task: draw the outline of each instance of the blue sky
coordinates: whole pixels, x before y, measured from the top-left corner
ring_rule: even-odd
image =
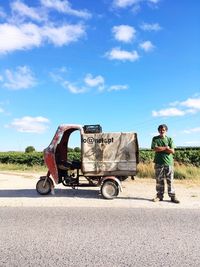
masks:
[[[199,0],[87,0],[83,1],[77,0],[9,0],[0,2],[0,130],[1,134],[0,151],[23,150],[28,146],[32,144],[39,152],[48,146],[59,124],[101,124],[104,132],[118,132],[133,131],[138,133],[139,145],[146,148],[150,147],[152,137],[157,134],[157,125],[164,123],[169,127],[168,135],[173,137],[177,146],[200,146],[200,4]],[[79,146],[79,136],[75,135],[70,143],[71,147]]]

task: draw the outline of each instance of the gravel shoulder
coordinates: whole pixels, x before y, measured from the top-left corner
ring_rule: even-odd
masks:
[[[65,187],[61,184],[55,186],[55,195],[50,194],[46,196],[42,196],[37,193],[35,187],[40,175],[44,175],[44,173],[41,174],[19,173],[4,171],[0,171],[0,207],[76,207],[113,207],[146,208],[189,209],[200,209],[200,181],[198,182],[181,181],[175,180],[175,187],[177,196],[181,202],[180,204],[171,203],[166,192],[165,195],[164,201],[155,203],[151,201],[155,194],[155,179],[143,179],[135,178],[135,180],[128,179],[122,183],[123,190],[115,200],[104,200],[99,193],[99,187],[80,187],[77,189],[72,189],[69,187]]]

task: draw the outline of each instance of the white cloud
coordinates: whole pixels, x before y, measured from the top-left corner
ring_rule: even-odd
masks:
[[[65,67],[61,67],[63,68],[58,69],[53,72],[50,73],[51,76],[53,80],[61,86],[66,89],[70,92],[74,94],[79,94],[86,93],[92,90],[91,89],[91,88],[100,91],[98,92],[107,91],[117,91],[124,90],[128,89],[128,85],[115,85],[107,86],[104,77],[100,75],[95,76],[90,73],[86,74],[82,81],[74,82],[67,80],[65,76],[67,72]]]
[[[195,133],[200,133],[200,127],[195,127],[197,128],[193,128],[186,130],[183,131],[183,132],[188,134]]]
[[[18,0],[11,3],[11,8],[14,13],[15,16],[23,17],[27,17],[33,20],[40,21],[44,20],[44,16],[46,19],[46,17],[43,11],[42,13],[39,8],[35,8],[31,7],[28,6],[21,1]]]
[[[132,62],[137,60],[139,59],[139,55],[138,55],[137,51],[131,51],[131,52],[124,50],[119,49],[121,48],[113,48],[112,50],[106,53],[106,56],[111,60],[115,60],[128,61],[132,61]]]
[[[114,0],[113,3],[114,6],[120,8],[125,8],[136,4],[142,1],[140,0]]]
[[[5,127],[9,128],[13,128],[17,130],[19,132],[36,133],[40,134],[41,133],[45,132],[47,130],[49,121],[48,119],[40,116],[36,117],[24,116],[26,117],[18,118],[14,119],[10,124]]]
[[[68,0],[40,0],[41,4],[46,7],[52,9],[57,10],[59,12],[75,16],[82,18],[87,19],[91,17],[91,14],[86,10],[76,10],[71,8],[71,5]]]
[[[146,0],[150,2],[150,3],[157,4],[161,1],[159,0]]]
[[[83,19],[87,19],[91,18],[91,14],[86,10],[77,10],[72,8],[71,5],[68,0],[40,0],[41,6],[33,7],[31,7],[27,5],[22,1],[18,0],[11,2],[11,8],[13,12],[14,15],[12,19],[15,20],[20,18],[22,19],[26,18],[26,17],[39,22],[44,21],[48,19],[48,12],[51,8],[52,11],[56,11],[60,13],[66,14],[78,17]]]
[[[136,15],[137,14],[141,11],[141,6],[139,4],[135,4],[131,9],[131,12]]]
[[[13,90],[27,89],[36,85],[36,80],[29,67],[25,66],[18,66],[15,71],[9,69],[5,70],[5,73],[3,81],[3,87]]]
[[[190,98],[185,101],[179,103],[181,104],[179,105],[194,109],[200,110],[200,98]]]
[[[28,49],[33,47],[37,47],[41,45],[42,37],[40,30],[37,26],[31,23],[25,24],[18,26],[9,24],[5,23],[7,24],[1,24],[0,27],[0,34],[1,38],[0,47],[0,53],[4,53],[11,52],[15,50],[19,50]]]
[[[49,12],[49,9],[51,9],[55,12],[62,12],[66,14],[74,15],[83,18],[87,18],[91,15],[87,11],[83,10],[76,10],[72,9],[69,2],[64,0],[50,0],[40,1],[44,6],[29,6],[20,0],[15,0],[10,3],[11,11],[11,15],[6,15],[0,7],[0,18],[4,19],[4,23],[0,23],[0,34],[1,38],[0,45],[0,54],[4,54],[13,52],[17,50],[25,50],[40,47],[46,43],[50,43],[56,46],[60,46],[67,45],[72,42],[75,42],[85,35],[85,31],[86,27],[82,23],[78,23],[72,24],[66,23],[65,16],[59,16],[58,19],[50,20],[48,16]],[[65,22],[61,22],[63,19]]]
[[[81,25],[76,24],[78,25],[64,25],[60,27],[52,27],[46,26],[42,29],[42,33],[43,37],[46,37],[48,42],[49,41],[52,42],[54,45],[61,46],[69,44],[69,43],[77,41],[79,38],[85,34],[85,28],[84,26],[80,24]]]
[[[66,79],[67,69],[64,67],[62,67],[50,73],[50,75],[54,82],[58,83],[61,86],[66,89],[70,92],[74,94],[78,94],[85,93],[89,90],[87,87],[83,86],[76,85],[78,84],[74,82],[72,82]]]
[[[176,108],[166,108],[168,109],[164,109],[157,111],[152,111],[152,115],[155,117],[170,117],[177,116],[181,116],[185,115],[185,112]]]
[[[161,26],[157,23],[150,24],[148,23],[144,23],[139,27],[143,30],[146,31],[158,31],[162,29]]]
[[[152,41],[146,41],[140,44],[140,48],[144,50],[145,52],[149,52],[153,50],[155,47],[151,42]]]
[[[68,71],[66,67],[62,66],[64,67],[61,67],[57,69],[54,69],[56,70],[50,72],[50,74],[49,72],[50,76],[54,82],[62,83],[64,80],[63,76],[66,76]]]
[[[113,0],[113,6],[117,8],[124,8],[138,6],[138,4],[142,3],[143,2],[149,3],[150,4],[154,6],[155,6],[161,1],[159,0]]]
[[[104,78],[100,75],[99,75],[95,77],[92,76],[92,74],[87,74],[85,78],[84,79],[85,84],[91,87],[96,87],[103,86],[104,84]]]
[[[5,112],[3,108],[0,107],[0,113],[4,113]]]
[[[128,86],[126,85],[113,85],[109,87],[108,90],[109,91],[116,91],[127,90],[128,88]]]
[[[72,93],[75,94],[86,93],[88,90],[88,88],[84,87],[80,87],[68,81],[63,81],[62,84],[62,86],[68,90]]]
[[[77,86],[76,83],[68,82],[70,81],[64,80],[60,75],[59,79],[61,83],[61,85],[72,93],[75,94],[85,93],[89,91],[91,87],[95,87],[100,91],[102,91],[104,88],[104,78],[100,75],[93,77],[92,74],[87,74],[84,79],[83,82],[84,80],[85,85],[81,86]]]
[[[58,46],[66,45],[72,42],[76,41],[85,34],[85,28],[82,24],[77,24],[73,25],[65,24],[59,27],[49,26],[39,27],[35,24],[31,23],[19,25],[18,26],[9,24],[0,24],[0,34],[1,38],[0,47],[0,53],[6,53],[11,52],[17,50],[22,50],[40,46],[46,41]]]
[[[200,98],[189,98],[185,101],[181,101],[183,102],[178,101],[174,101],[174,102],[169,104],[170,106],[174,106],[172,108],[162,109],[158,111],[152,111],[152,116],[157,117],[177,116],[183,116],[189,114],[194,114],[200,111]]]
[[[119,26],[114,26],[112,29],[112,31],[114,35],[116,40],[121,41],[126,43],[130,42],[135,39],[136,32],[135,28],[128,25],[121,25]]]

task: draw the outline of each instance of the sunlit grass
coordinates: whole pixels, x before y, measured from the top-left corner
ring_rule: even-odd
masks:
[[[176,179],[180,179],[183,180],[181,179],[193,180],[197,180],[199,179],[200,181],[200,168],[190,165],[186,165],[175,163],[175,171],[174,175]]]
[[[24,172],[22,171],[31,172],[46,172],[47,168],[44,166],[36,165],[32,166],[28,166],[24,164],[2,164],[1,162],[0,167],[0,171],[9,171]]]
[[[155,174],[154,176],[154,164],[152,163],[139,163],[137,169],[137,177],[142,178],[154,178]]]
[[[190,165],[186,165],[175,163],[174,174],[174,178],[177,179],[181,180],[185,179],[190,180],[200,180],[200,168]],[[155,178],[154,165],[151,161],[151,163],[139,163],[138,166],[138,170],[137,177],[142,178]]]

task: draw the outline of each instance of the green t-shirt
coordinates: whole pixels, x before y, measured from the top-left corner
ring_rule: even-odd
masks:
[[[155,152],[154,163],[161,165],[173,165],[173,154],[165,153],[167,152],[164,151],[160,152]],[[159,136],[157,136],[153,137],[151,147],[153,150],[156,146],[157,147],[169,146],[169,148],[175,148],[172,138],[166,136],[163,138]]]

